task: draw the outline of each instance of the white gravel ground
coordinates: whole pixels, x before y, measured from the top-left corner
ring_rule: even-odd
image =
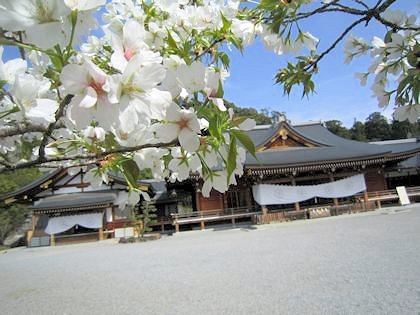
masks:
[[[42,248],[20,248],[0,253],[0,314],[416,314],[420,314],[420,205],[396,209],[404,211],[377,211],[372,213],[311,220],[230,230],[185,232],[153,242],[132,244],[117,244],[113,241]]]

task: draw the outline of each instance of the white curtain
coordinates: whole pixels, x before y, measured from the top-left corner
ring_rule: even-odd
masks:
[[[84,226],[82,227],[93,229],[98,229],[103,227],[103,213],[91,213],[87,214],[55,217],[49,218],[48,224],[45,230],[46,234],[55,234],[63,232],[68,230],[76,225]]]
[[[112,208],[106,208],[106,222],[113,222]]]
[[[307,200],[315,197],[330,198],[337,198],[350,196],[360,192],[366,190],[366,186],[364,176],[362,173],[354,176],[328,183],[316,185],[303,185],[299,186],[283,185],[275,185],[261,184],[253,186],[253,195],[254,199],[258,204],[263,205],[288,204]]]

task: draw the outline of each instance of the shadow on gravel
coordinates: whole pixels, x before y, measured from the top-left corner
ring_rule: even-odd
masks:
[[[254,226],[250,225],[234,225],[236,226],[228,225],[222,225],[224,226],[219,226],[213,227],[213,231],[217,232],[218,231],[224,231],[229,230],[238,229],[242,231],[246,231],[248,232],[253,230],[257,230],[258,229]]]

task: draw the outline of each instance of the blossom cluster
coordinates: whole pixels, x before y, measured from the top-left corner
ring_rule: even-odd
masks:
[[[90,179],[92,183],[106,181],[108,171],[122,172],[132,189],[136,189],[136,177],[139,170],[150,169],[154,177],[182,181],[195,172],[204,179],[203,195],[208,196],[213,187],[222,192],[242,174],[246,150],[238,145],[247,136],[240,130],[252,128],[252,120],[237,119],[225,106],[223,100],[223,82],[228,74],[216,50],[216,43],[229,37],[247,45],[255,35],[253,31],[240,32],[245,22],[236,18],[239,8],[239,1],[207,1],[200,5],[190,4],[186,1],[157,1],[153,2],[115,1],[106,4],[104,0],[66,1],[64,6],[59,0],[39,1],[5,1],[0,7],[0,26],[9,31],[6,38],[11,42],[18,34],[22,40],[16,45],[25,50],[26,59],[16,58],[0,64],[0,77],[4,96],[1,102],[2,125],[11,126],[19,122],[35,123],[39,126],[54,126],[46,147],[40,149],[45,133],[32,132],[2,139],[1,150],[7,161],[37,159],[41,149],[51,158],[66,155],[100,154],[107,151],[120,150],[102,159],[88,174],[95,175],[98,180]],[[81,41],[96,24],[97,8],[103,4],[105,8],[100,27],[104,33],[102,37],[89,36],[85,43]],[[85,161],[81,158],[70,162],[68,166]],[[31,153],[23,157],[21,152],[29,148]],[[194,101],[203,104],[198,107],[189,105]],[[218,121],[218,128],[211,127]],[[235,33],[242,37],[237,40]]]
[[[281,16],[296,16],[298,6],[312,1],[266,1],[267,8],[240,7],[240,0],[157,0],[151,1],[129,0],[49,0],[1,0],[0,5],[1,41],[3,45],[12,45],[19,48],[22,57],[4,61],[0,57],[0,80],[1,84],[0,117],[1,124],[0,163],[5,166],[34,161],[41,164],[67,161],[67,166],[95,163],[88,173],[92,183],[106,181],[108,172],[119,172],[124,175],[131,189],[137,190],[136,182],[142,169],[150,169],[155,178],[164,178],[171,181],[183,181],[194,173],[203,179],[202,193],[208,197],[213,188],[224,193],[242,174],[246,153],[255,155],[255,148],[245,131],[256,125],[253,120],[236,116],[223,102],[223,84],[229,73],[229,49],[242,50],[259,37],[266,47],[277,54],[290,53],[298,54],[303,48],[315,55],[319,39],[299,28],[293,39],[288,25],[276,30],[269,22],[272,16],[271,7],[279,10]],[[346,45],[348,59],[370,52],[375,60],[368,72],[376,74],[374,89],[381,105],[389,104],[389,94],[385,90],[389,74],[397,75],[402,82],[414,66],[406,62],[414,51],[418,51],[418,33],[407,31],[391,33],[383,42],[377,37],[371,45],[351,36]],[[414,18],[392,14],[386,18],[391,22],[408,27],[416,22]],[[0,56],[5,52],[0,47]],[[419,104],[409,107],[416,109]]]
[[[366,85],[369,76],[373,76],[372,92],[377,99],[379,107],[385,107],[389,105],[392,95],[395,94],[395,102],[396,108],[393,116],[399,121],[408,120],[414,124],[420,117],[420,107],[418,95],[418,74],[420,47],[420,33],[414,29],[418,26],[416,15],[409,16],[400,10],[391,10],[389,9],[382,14],[385,21],[398,26],[401,30],[392,30],[388,31],[383,39],[376,36],[372,39],[370,43],[361,38],[350,35],[347,39],[345,46],[345,62],[349,63],[354,57],[358,57],[369,54],[372,58],[372,62],[365,73],[356,73],[355,75],[360,81],[362,85]]]

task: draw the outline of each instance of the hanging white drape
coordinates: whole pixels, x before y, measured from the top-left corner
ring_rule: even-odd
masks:
[[[303,185],[299,186],[283,185],[277,185],[261,184],[253,186],[253,195],[254,199],[258,204],[263,205],[288,204],[307,200],[315,197],[328,198],[338,198],[350,196],[360,192],[366,190],[366,186],[364,176],[363,174],[353,176],[332,182],[316,185]]]
[[[82,227],[93,229],[98,229],[103,227],[103,213],[90,213],[88,214],[76,215],[55,217],[49,218],[48,224],[45,230],[46,234],[55,234],[63,232],[68,230],[76,225],[84,226]]]

